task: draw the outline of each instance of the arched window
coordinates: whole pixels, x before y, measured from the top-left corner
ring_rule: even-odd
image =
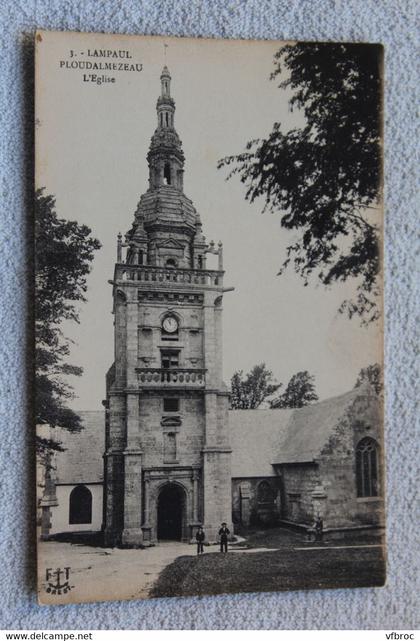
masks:
[[[357,497],[370,497],[378,495],[378,446],[375,440],[371,438],[364,438],[358,443],[356,450],[356,470],[357,492]]]
[[[270,504],[274,503],[275,499],[275,493],[269,482],[263,481],[258,485],[257,494],[257,500],[259,504]]]
[[[171,174],[170,165],[169,163],[165,163],[164,170],[164,180],[165,184],[170,185],[171,183]]]
[[[172,269],[177,267],[176,259],[170,258],[166,260],[165,267],[168,268]]]
[[[78,485],[70,492],[69,509],[69,524],[90,524],[92,521],[92,495],[90,490],[84,485]]]

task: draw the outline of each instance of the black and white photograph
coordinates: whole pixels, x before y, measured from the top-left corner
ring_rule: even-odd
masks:
[[[293,590],[384,586],[386,579],[383,412],[383,48],[378,44],[173,38],[39,31],[36,35],[35,351],[36,366],[38,600],[45,604]]]

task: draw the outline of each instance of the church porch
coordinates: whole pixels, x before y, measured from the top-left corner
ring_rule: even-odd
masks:
[[[189,542],[194,539],[198,527],[201,523],[200,518],[202,512],[200,490],[200,481],[201,471],[199,466],[194,467],[158,467],[145,469],[143,475],[143,499],[144,508],[142,529],[144,545],[152,545],[160,541],[174,541]]]

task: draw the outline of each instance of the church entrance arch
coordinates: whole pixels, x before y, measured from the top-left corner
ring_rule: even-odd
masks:
[[[179,541],[183,539],[183,534],[185,514],[186,498],[184,490],[177,484],[173,483],[166,483],[159,492],[157,507],[157,536],[158,540],[175,540]]]

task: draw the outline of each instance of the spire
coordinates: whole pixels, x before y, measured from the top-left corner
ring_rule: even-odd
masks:
[[[117,243],[118,264],[122,257],[122,247],[127,246],[126,263],[132,265],[146,264],[163,266],[167,264],[176,265],[181,268],[191,268],[204,269],[207,249],[207,244],[202,232],[200,218],[192,202],[183,192],[184,156],[181,141],[173,125],[173,118],[175,110],[175,102],[171,95],[171,75],[165,64],[160,76],[160,91],[157,103],[158,124],[152,136],[147,158],[149,169],[149,186],[147,192],[142,195],[136,211],[133,226],[126,235],[125,244],[119,236]]]
[[[170,91],[171,76],[166,65],[163,68],[160,78],[161,82],[161,94],[158,99],[157,103],[158,129],[174,128],[174,123],[175,103],[171,96]]]
[[[170,97],[170,85],[171,77],[168,69],[166,65],[163,68],[160,78],[161,80],[161,96],[164,97]]]
[[[165,65],[160,76],[161,86],[161,91],[157,101],[157,127],[153,135],[147,159],[149,164],[149,183],[151,189],[156,189],[162,186],[170,186],[180,191],[183,191],[183,175],[184,155],[182,151],[182,145],[174,126],[175,102],[171,95],[171,76],[167,66]]]

